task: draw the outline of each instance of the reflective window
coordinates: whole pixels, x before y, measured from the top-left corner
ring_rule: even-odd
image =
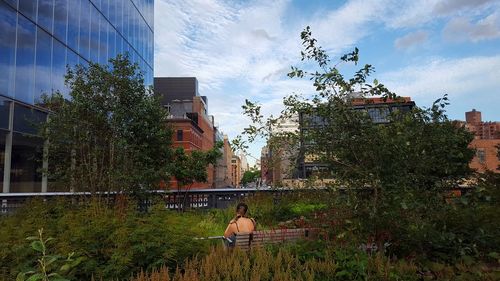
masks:
[[[98,62],[99,38],[99,19],[100,15],[96,8],[95,7],[91,5],[90,27],[90,61],[94,62]]]
[[[34,103],[37,104],[40,102],[40,98],[43,93],[49,94],[51,87],[51,79],[52,45],[52,38],[49,34],[38,28],[37,34],[36,55],[35,78]]]
[[[4,173],[5,155],[5,149],[6,139],[8,132],[0,129],[0,192],[3,192],[3,179]]]
[[[0,94],[13,97],[14,93],[15,62],[16,22],[17,12],[0,0],[0,73]]]
[[[52,64],[52,73],[51,71],[52,76],[51,83],[52,81],[51,90],[54,91],[61,91],[64,95],[64,76],[66,72],[66,48],[61,43],[54,39],[53,40]]]
[[[34,21],[36,21],[36,15],[37,1],[29,0],[19,0],[19,11],[25,15],[25,16]]]
[[[26,106],[15,103],[14,107],[14,111],[13,130],[16,132],[34,135],[38,134],[39,129],[41,124],[46,118],[46,114],[38,110],[32,109]]]
[[[55,0],[54,13],[54,30],[53,30],[55,37],[57,37],[61,42],[66,43],[67,21],[68,9],[68,5],[67,0]]]
[[[90,51],[89,47],[90,41],[90,16],[91,6],[90,2],[86,0],[82,0],[80,10],[80,23],[79,27],[80,33],[78,53],[86,59],[90,59]]]
[[[40,170],[42,168],[43,150],[43,140],[39,138],[25,135],[18,133],[14,133],[13,136],[12,152],[11,167],[11,173],[10,192],[41,192],[41,184],[42,174]]]
[[[9,128],[9,118],[10,104],[11,102],[7,99],[0,97],[0,129],[3,129],[8,130]],[[1,152],[1,147],[0,150]]]
[[[115,58],[116,56],[116,52],[115,48],[116,44],[115,45],[116,36],[116,32],[111,26],[110,28],[111,30],[109,31],[108,36],[108,58]]]
[[[37,23],[42,27],[47,30],[47,31],[52,32],[54,7],[54,0],[38,0],[38,18]]]
[[[74,50],[78,50],[79,25],[80,7],[80,0],[70,0],[69,3],[68,22],[68,26],[67,45],[73,49]],[[83,0],[86,1],[88,0]]]
[[[18,18],[16,63],[15,98],[28,103],[33,103],[34,77],[35,42],[36,29],[34,24],[22,16],[20,14]]]
[[[128,1],[123,1],[123,27],[122,36],[123,34],[124,38],[129,39],[130,37],[129,31],[130,15],[129,9],[130,5],[130,2]]]
[[[17,9],[17,5],[18,1],[16,0],[3,0],[12,6],[13,8]]]
[[[74,68],[79,62],[79,56],[71,50],[68,49],[67,52],[67,57],[66,66],[72,68]],[[68,93],[68,97],[69,95],[70,90],[69,86],[65,85],[65,92]]]
[[[99,21],[100,25],[99,46],[99,63],[102,64],[106,64],[108,60],[108,23],[104,17],[100,16],[100,20]]]

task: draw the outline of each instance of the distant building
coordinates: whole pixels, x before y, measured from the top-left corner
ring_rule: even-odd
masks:
[[[415,106],[415,102],[412,101],[410,97],[401,97],[396,99],[368,98],[356,98],[352,100],[352,107],[356,110],[365,111],[370,117],[373,123],[378,124],[382,124],[390,122],[389,117],[391,113],[396,110],[403,112],[410,111]],[[320,174],[324,171],[328,171],[328,166],[325,164],[320,162],[318,157],[306,153],[308,145],[314,145],[303,140],[300,145],[300,154],[298,161],[298,169],[297,174],[298,178],[306,179],[315,174]],[[302,113],[299,115],[300,133],[302,135],[306,134],[306,130],[316,129],[320,128],[326,124],[317,116]]]
[[[168,123],[172,128],[174,133],[173,138],[174,147],[182,147],[187,151],[197,150],[208,151],[214,147],[215,139],[215,134],[214,117],[207,114],[208,110],[207,97],[200,96],[198,92],[198,83],[196,78],[192,77],[154,77],[154,91],[162,96],[162,104],[169,112],[169,119]],[[213,165],[208,165],[207,170],[208,178],[207,182],[197,182],[193,184],[191,188],[195,189],[204,188],[215,188],[215,173]],[[173,178],[170,182],[170,188],[177,188],[177,181]]]
[[[288,137],[287,133],[297,133],[299,130],[299,115],[289,118],[283,119],[272,128],[271,136],[267,143],[265,155],[266,171],[267,184],[273,185],[274,186],[282,184],[285,179],[291,179],[296,177],[296,159],[299,152],[299,147]]]
[[[468,130],[473,133],[475,137],[469,146],[476,150],[476,153],[469,166],[479,172],[484,172],[488,170],[498,173],[500,173],[500,159],[497,154],[498,152],[497,148],[500,144],[500,122],[483,122],[482,119],[481,112],[474,109],[473,110],[465,113],[466,119],[465,123],[463,123]]]
[[[223,143],[223,147],[221,148],[222,156],[217,161],[215,168],[215,188],[221,188],[231,186],[232,182],[231,169],[231,160],[233,155],[232,150],[229,143],[228,136],[224,134],[222,138]]]
[[[240,152],[239,155],[239,157],[241,161],[241,175],[242,175],[247,171],[250,169],[246,155],[242,152]]]
[[[241,160],[237,155],[233,155],[231,161],[231,179],[232,177],[231,185],[235,187],[239,187],[242,178],[241,169]]]

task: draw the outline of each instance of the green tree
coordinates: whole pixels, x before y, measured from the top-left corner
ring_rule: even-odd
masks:
[[[243,184],[247,184],[253,182],[254,182],[261,176],[261,172],[260,170],[252,169],[251,170],[245,171],[242,177],[241,182]]]
[[[179,204],[182,197],[178,196],[178,205],[179,209],[185,209],[185,205],[188,191],[189,191],[195,182],[206,182],[208,178],[207,167],[210,165],[215,165],[216,162],[222,155],[221,149],[223,145],[223,142],[217,142],[212,149],[206,151],[194,150],[188,153],[182,148],[177,148],[173,155],[173,160],[170,166],[170,170],[177,181],[178,195],[183,188],[186,191],[182,199],[183,204]]]
[[[334,188],[346,189],[351,196],[343,202],[350,205],[350,210],[358,220],[349,222],[350,230],[371,236],[380,237],[383,232],[401,232],[400,237],[412,238],[412,229],[430,228],[430,216],[447,207],[443,203],[449,189],[473,173],[468,165],[473,156],[473,151],[468,146],[473,137],[467,130],[447,118],[445,108],[448,104],[447,95],[435,101],[430,108],[416,108],[409,112],[394,112],[388,117],[391,122],[381,125],[375,124],[366,112],[353,110],[352,101],[356,98],[379,96],[386,100],[400,98],[375,79],[371,83],[368,79],[374,73],[374,66],[367,64],[361,67],[352,78],[347,79],[341,73],[339,67],[347,63],[357,64],[359,57],[358,49],[341,57],[338,62],[332,62],[326,52],[316,45],[317,41],[313,38],[309,26],[300,34],[304,50],[300,53],[308,68],[313,61],[318,67],[311,72],[293,66],[289,78],[310,78],[317,92],[309,98],[296,94],[284,97],[284,109],[279,117],[264,118],[260,111],[260,105],[249,101],[242,107],[253,122],[243,133],[250,136],[249,142],[259,136],[266,136],[269,127],[286,117],[301,114],[301,124],[309,129],[297,136],[303,144],[301,154],[315,157],[329,168],[320,176],[334,179]],[[239,145],[245,145],[239,138]]]
[[[45,157],[49,164],[47,171],[50,180],[59,184],[64,188],[69,187],[73,191],[140,190],[154,188],[159,181],[168,179],[170,175],[168,168],[172,158],[171,139],[171,131],[166,127],[167,115],[151,88],[145,88],[143,75],[136,64],[132,64],[127,56],[120,55],[107,65],[91,64],[87,67],[80,65],[68,69],[64,80],[69,89],[69,99],[65,99],[61,93],[43,97],[44,104],[51,112],[47,121],[40,130],[46,141]]]

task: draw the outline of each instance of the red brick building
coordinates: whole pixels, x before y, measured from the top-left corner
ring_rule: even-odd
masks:
[[[168,123],[172,128],[173,132],[173,143],[174,147],[182,147],[188,152],[196,150],[208,151],[214,147],[215,139],[215,133],[214,120],[213,116],[208,115],[208,99],[204,96],[199,96],[197,79],[193,77],[165,77],[163,78],[155,78],[155,92],[162,96],[162,103],[169,112],[169,118]],[[215,173],[213,165],[207,166],[207,182],[196,182],[190,188],[194,189],[211,188],[215,188],[214,175]],[[177,179],[172,178],[169,183],[169,187],[174,189],[178,187]]]
[[[476,169],[479,173],[488,170],[499,173],[500,171],[500,160],[497,154],[498,151],[496,146],[500,146],[500,122],[483,122],[482,119],[481,112],[474,109],[473,110],[465,113],[466,118],[465,127],[475,135],[475,137],[470,146],[476,150],[476,154],[470,164],[470,168]]]

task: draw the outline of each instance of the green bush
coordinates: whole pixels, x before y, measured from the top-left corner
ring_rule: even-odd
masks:
[[[11,280],[20,272],[29,270],[36,257],[24,237],[31,236],[38,229],[44,227],[47,236],[55,238],[52,247],[56,253],[72,253],[85,258],[74,271],[74,279],[79,280],[89,280],[93,275],[97,280],[101,278],[105,280],[127,278],[142,269],[146,270],[164,265],[174,268],[188,257],[208,252],[210,242],[193,240],[194,237],[206,236],[212,226],[218,224],[213,220],[209,220],[211,225],[203,225],[199,214],[187,212],[182,214],[166,210],[162,204],[155,205],[148,214],[136,211],[136,203],[126,200],[110,208],[103,200],[95,199],[87,203],[78,205],[63,201],[46,203],[39,201],[31,201],[13,215],[0,219],[0,262],[4,279]],[[218,232],[224,225],[220,224]]]

